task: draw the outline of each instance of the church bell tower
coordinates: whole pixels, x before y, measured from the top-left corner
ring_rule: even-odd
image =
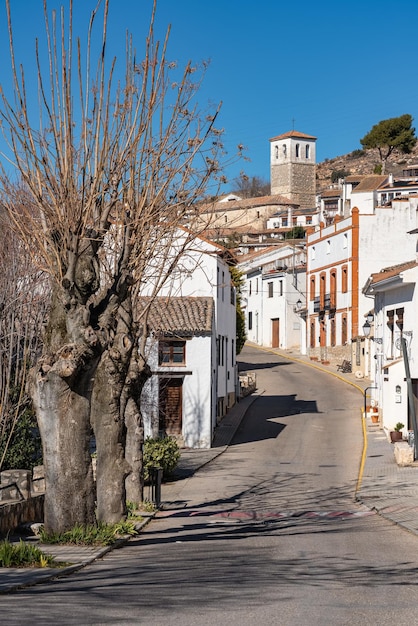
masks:
[[[316,137],[292,130],[286,133],[270,139],[270,157],[271,195],[283,195],[302,208],[313,209],[316,205]]]

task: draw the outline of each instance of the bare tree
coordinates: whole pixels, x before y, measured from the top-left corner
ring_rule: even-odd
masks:
[[[39,352],[41,332],[49,297],[45,290],[45,277],[36,269],[27,251],[11,229],[7,215],[0,212],[0,230],[2,241],[0,252],[0,469],[9,467],[12,460],[10,450],[15,433],[20,426],[19,421],[27,412],[30,404],[26,388],[28,370]],[[21,450],[19,454],[20,459],[26,459],[27,464],[31,461],[29,451]],[[19,467],[30,469],[27,465]]]
[[[233,180],[234,191],[243,198],[261,197],[266,195],[270,195],[270,183],[264,179],[258,176],[248,176],[245,172],[241,171],[239,176]]]
[[[210,186],[221,181],[222,132],[215,128],[218,109],[208,115],[199,111],[195,100],[205,68],[198,69],[190,63],[181,71],[167,57],[168,34],[161,44],[154,39],[155,2],[142,61],[137,58],[130,36],[127,41],[123,80],[117,79],[117,58],[107,62],[106,49],[109,0],[100,1],[91,17],[85,51],[73,31],[73,12],[71,0],[67,27],[63,8],[59,18],[49,16],[45,0],[44,9],[49,64],[45,70],[36,46],[39,90],[39,119],[33,124],[23,68],[16,67],[10,1],[6,0],[8,15],[14,89],[13,99],[3,95],[3,123],[27,200],[22,203],[6,171],[2,171],[3,202],[23,242],[36,253],[52,280],[51,304],[42,355],[31,375],[31,389],[42,437],[46,484],[45,529],[59,531],[95,520],[95,495],[89,446],[92,426],[97,446],[97,518],[103,522],[119,521],[126,513],[126,478],[136,501],[142,498],[141,467],[142,422],[140,411],[140,393],[149,373],[144,355],[145,334],[138,343],[139,328],[146,328],[146,319],[136,319],[134,299],[151,277],[154,297],[196,235],[193,226],[194,204],[206,195]],[[102,17],[100,54],[93,64],[92,52],[96,23]],[[189,225],[173,257],[173,243],[178,241],[178,226]]]

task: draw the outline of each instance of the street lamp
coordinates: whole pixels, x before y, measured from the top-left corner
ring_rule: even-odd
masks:
[[[363,334],[365,337],[369,337],[371,330],[371,325],[367,319],[363,326]]]

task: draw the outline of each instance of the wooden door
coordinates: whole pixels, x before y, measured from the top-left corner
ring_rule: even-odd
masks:
[[[183,378],[160,378],[159,403],[159,430],[164,432],[168,435],[182,435],[182,390]]]
[[[272,348],[276,348],[280,347],[280,319],[278,318],[274,318],[276,319],[272,319]]]

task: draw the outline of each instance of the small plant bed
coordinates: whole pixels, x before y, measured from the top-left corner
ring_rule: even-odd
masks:
[[[137,534],[134,521],[128,520],[113,524],[101,524],[84,526],[80,525],[62,533],[46,533],[43,528],[40,532],[40,539],[42,543],[47,544],[91,545],[101,545],[105,546],[112,545],[124,536],[132,536]]]
[[[127,521],[143,521],[142,512],[151,512],[145,506],[145,501],[139,505],[136,503],[127,500],[126,506],[127,504]],[[147,503],[152,506],[152,503]],[[153,510],[155,510],[155,506],[154,508]]]
[[[13,543],[6,539],[0,542],[0,567],[9,568],[31,568],[59,567],[66,564],[56,562],[53,556],[46,554],[38,547],[27,543],[21,540],[17,543]]]

